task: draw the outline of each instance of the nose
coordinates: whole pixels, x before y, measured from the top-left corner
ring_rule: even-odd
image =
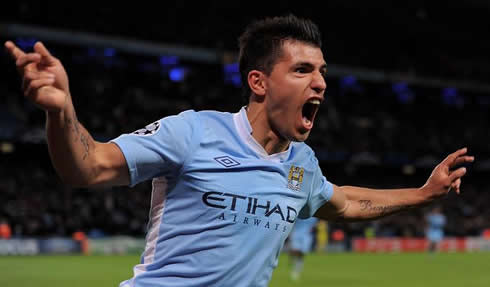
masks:
[[[316,92],[319,94],[323,93],[326,89],[327,85],[324,76],[318,70],[316,73],[315,71],[311,84],[311,88]]]

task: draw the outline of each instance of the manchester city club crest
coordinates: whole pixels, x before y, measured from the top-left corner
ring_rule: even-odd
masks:
[[[301,190],[301,186],[303,179],[304,172],[304,168],[295,166],[291,166],[288,176],[288,188],[297,191]]]

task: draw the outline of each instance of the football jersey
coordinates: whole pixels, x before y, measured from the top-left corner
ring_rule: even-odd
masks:
[[[430,214],[427,219],[428,223],[427,237],[432,241],[439,241],[443,239],[444,235],[444,227],[446,223],[446,217],[442,214]]]
[[[300,219],[296,220],[296,221],[289,237],[290,243],[290,248],[294,250],[298,250],[303,253],[307,253],[311,251],[314,237],[313,229],[319,221],[316,217],[311,217],[307,219]]]
[[[131,187],[147,179],[153,179],[149,222],[145,249],[131,279],[122,282],[120,286],[267,286],[278,260],[281,249],[292,228],[296,218],[309,218],[333,195],[333,186],[323,175],[313,151],[304,143],[292,142],[286,151],[270,155],[264,149],[252,136],[252,128],[247,118],[246,109],[242,109],[236,114],[213,111],[186,111],[174,116],[166,117],[130,134],[124,134],[113,140],[119,147],[125,156],[130,173]]]

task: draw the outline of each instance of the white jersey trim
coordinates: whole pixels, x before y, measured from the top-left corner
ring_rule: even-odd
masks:
[[[161,177],[157,178],[154,178],[152,184],[152,191],[150,213],[149,218],[150,218],[148,226],[149,227],[146,240],[146,244],[145,249],[142,256],[143,258],[143,263],[137,265],[133,268],[134,274],[134,278],[146,271],[146,267],[150,264],[154,262],[154,257],[155,255],[157,242],[160,230],[160,226],[162,221],[165,205],[167,193],[168,185],[167,181],[165,177]]]
[[[291,151],[291,147],[293,143],[290,143],[288,149],[282,152],[269,155],[261,145],[253,138],[252,133],[252,128],[248,119],[246,111],[246,107],[242,107],[240,111],[233,116],[235,126],[239,135],[246,144],[256,153],[263,159],[268,160],[275,162],[281,162],[286,160],[289,156]]]

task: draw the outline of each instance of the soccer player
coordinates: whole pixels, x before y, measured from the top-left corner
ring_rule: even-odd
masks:
[[[438,250],[439,244],[442,240],[444,236],[444,227],[446,223],[446,217],[442,212],[442,208],[439,206],[434,206],[426,217],[426,225],[427,223],[426,232],[426,236],[429,242],[428,251],[429,253],[433,253]]]
[[[298,280],[302,272],[304,264],[304,256],[312,250],[313,238],[314,234],[313,232],[315,227],[318,222],[318,218],[314,217],[311,217],[307,219],[297,219],[290,234],[289,238],[290,248],[289,253],[292,265],[291,268],[291,278],[294,282]]]
[[[51,54],[42,43],[35,43],[33,53],[25,53],[10,41],[5,43],[23,79],[23,95],[46,112],[46,128],[48,148],[53,165],[66,184],[78,187],[133,185],[152,178],[153,184],[149,223],[145,249],[131,279],[122,282],[121,286],[266,286],[277,263],[281,249],[297,218],[317,217],[321,219],[350,221],[373,219],[425,204],[443,197],[451,190],[459,191],[461,180],[467,170],[461,164],[473,161],[465,147],[451,154],[435,167],[425,184],[417,188],[378,190],[359,187],[334,185],[323,175],[313,150],[304,143],[311,131],[326,88],[327,65],[321,48],[322,41],[319,27],[309,20],[290,15],[264,19],[251,23],[240,37],[239,67],[249,103],[236,113],[189,110],[154,122],[141,129],[104,143],[95,141],[78,120],[72,98],[67,75],[60,61]]]

